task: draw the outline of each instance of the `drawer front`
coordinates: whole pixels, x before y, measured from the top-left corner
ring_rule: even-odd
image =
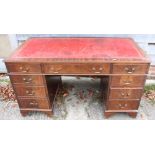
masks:
[[[46,97],[46,88],[42,86],[41,88],[41,86],[37,86],[29,87],[28,86],[24,87],[23,85],[17,85],[15,86],[14,84],[15,91],[17,95],[17,96],[22,97]]]
[[[111,87],[117,87],[121,86],[122,88],[122,86],[127,87],[143,87],[145,80],[146,76],[133,76],[123,75],[121,76],[112,76],[111,79]]]
[[[32,85],[43,85],[44,83],[43,77],[38,75],[11,75],[10,77],[12,82],[15,84],[19,84]]]
[[[11,63],[7,64],[8,73],[9,72],[17,72],[25,74],[34,73],[41,73],[41,71],[40,64],[34,64],[20,63]]]
[[[107,110],[121,110],[119,111],[123,110],[121,111],[126,110],[137,110],[139,106],[139,101],[135,100],[129,100],[131,101],[127,100],[129,101],[125,100],[120,100],[116,101],[109,101],[107,106]]]
[[[39,99],[41,100],[35,99],[18,99],[19,101],[19,107],[22,109],[50,109],[51,107],[50,102],[49,104],[48,100],[44,99]]]
[[[143,89],[110,89],[110,92],[109,99],[140,99],[142,94]]]
[[[47,73],[56,74],[108,74],[110,71],[110,65],[108,64],[90,64],[86,63],[88,64],[44,64],[43,67],[43,72],[49,74]]]
[[[113,64],[113,73],[116,74],[146,74],[148,71],[148,64]]]

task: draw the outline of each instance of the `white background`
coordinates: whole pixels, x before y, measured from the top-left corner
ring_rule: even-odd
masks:
[[[57,34],[140,34],[155,34],[155,5],[153,0],[75,0],[54,0],[56,1],[48,0],[5,0],[0,2],[0,33],[11,34],[25,33],[28,34],[40,33]],[[153,121],[112,121],[103,120],[99,121],[0,121],[0,155],[11,154],[15,155],[42,154],[49,155],[62,154],[72,155],[89,154],[104,155],[113,154],[125,155],[138,154],[136,155],[146,154],[150,155],[154,154],[155,122]]]

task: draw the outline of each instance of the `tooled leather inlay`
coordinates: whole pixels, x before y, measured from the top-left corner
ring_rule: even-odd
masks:
[[[131,39],[119,38],[34,38],[27,40],[12,56],[12,58],[46,58],[71,59],[78,58],[76,59],[95,58],[143,58],[144,56],[139,50],[135,44]]]

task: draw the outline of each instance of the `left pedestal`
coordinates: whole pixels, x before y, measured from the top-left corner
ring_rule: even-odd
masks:
[[[15,92],[16,96],[22,116],[26,116],[29,112],[36,111],[42,112],[48,115],[48,116],[52,116],[53,110],[53,103],[60,84],[61,84],[61,77],[59,76],[48,76],[42,75],[41,71],[40,64],[22,63],[6,63],[7,68],[9,73],[9,75],[13,88]]]

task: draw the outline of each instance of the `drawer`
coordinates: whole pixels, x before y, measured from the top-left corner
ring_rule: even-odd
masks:
[[[41,73],[41,71],[40,64],[36,64],[22,63],[11,63],[7,64],[8,73],[9,72],[17,72],[25,74],[32,73]]]
[[[50,109],[51,107],[51,106],[48,100],[44,99],[18,99],[19,102],[18,103],[20,108],[23,109]]]
[[[113,74],[146,74],[148,71],[148,64],[113,64],[113,72],[112,70]]]
[[[43,67],[43,72],[49,74],[47,73],[56,74],[108,74],[110,71],[110,65],[106,63],[102,64],[91,64],[87,63],[85,64],[44,64]]]
[[[146,76],[133,76],[127,75],[124,75],[120,76],[112,76],[111,79],[111,87],[117,87],[121,86],[128,87],[143,87],[145,80]]]
[[[34,85],[43,85],[44,84],[44,80],[42,76],[38,75],[12,75],[10,76],[12,83],[17,84]]]
[[[110,92],[109,99],[140,99],[143,91],[143,89],[110,89]]]
[[[109,101],[107,106],[107,110],[121,110],[119,111],[123,110],[121,111],[126,110],[137,110],[139,106],[139,101],[137,100],[121,100],[115,101],[117,100],[113,101]]]
[[[14,85],[15,91],[17,96],[22,97],[46,97],[46,88],[42,86],[32,86],[34,87],[29,86],[25,86],[25,87],[22,85]]]

